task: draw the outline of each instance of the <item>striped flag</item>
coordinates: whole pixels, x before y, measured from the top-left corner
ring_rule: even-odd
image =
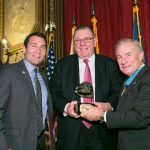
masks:
[[[46,68],[46,73],[48,80],[50,80],[55,68],[56,62],[57,64],[56,58],[54,52],[54,42],[52,38],[51,37],[48,51],[47,59]],[[52,126],[53,130],[53,134],[55,142],[57,141],[57,115],[55,114],[58,114],[54,111],[53,115]]]
[[[46,74],[49,81],[50,81],[50,80],[55,68],[55,66],[57,62],[54,51],[54,37],[53,28],[55,29],[56,27],[54,23],[50,21],[50,24],[47,24],[45,28],[47,29],[45,29],[46,33],[47,33],[46,35],[48,36],[46,36],[48,43],[47,57],[46,62]],[[52,123],[53,134],[55,142],[57,142],[57,114],[54,110],[53,114]],[[46,120],[46,129],[48,132],[49,133],[50,133],[49,118],[48,114],[47,113]],[[47,32],[48,30],[51,32]]]
[[[54,42],[52,39],[50,42],[50,47],[49,45],[47,60],[46,69],[46,73],[48,80],[50,80],[52,75],[53,74],[56,63],[57,62],[56,59],[54,52]]]
[[[48,80],[50,80],[55,68],[56,62],[57,64],[56,58],[54,52],[54,42],[52,38],[49,45],[47,60],[46,69],[46,73]],[[55,142],[57,142],[57,114],[54,110],[52,121],[53,134]]]

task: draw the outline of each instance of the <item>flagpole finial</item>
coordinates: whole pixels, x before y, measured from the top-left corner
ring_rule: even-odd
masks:
[[[93,17],[95,14],[94,8],[94,4],[93,0],[92,0],[92,4],[91,13]]]
[[[54,28],[55,30],[56,28],[56,26],[54,22],[50,21],[49,20],[49,24],[46,24],[45,29],[45,31],[48,31],[52,32]]]
[[[72,22],[74,26],[76,23],[75,19],[75,15],[73,15],[73,19]]]
[[[137,0],[134,0],[133,3],[135,5],[137,5]]]

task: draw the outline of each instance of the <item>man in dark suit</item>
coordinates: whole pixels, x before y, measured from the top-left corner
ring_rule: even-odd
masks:
[[[41,33],[36,32],[31,34],[27,36],[24,42],[24,46],[23,50],[25,55],[24,59],[18,63],[9,65],[3,68],[0,73],[0,150],[45,150],[44,146],[45,138],[44,134],[46,125],[45,124],[46,114],[48,114],[51,128],[52,126],[52,114],[53,110],[51,96],[49,92],[47,84],[45,79],[39,69],[40,64],[44,59],[46,52],[46,45],[47,45],[45,36]],[[51,149],[54,150],[55,148],[54,146],[52,132],[51,133]],[[38,93],[37,88],[36,82],[38,80]],[[36,69],[37,76],[35,77],[35,70]],[[37,100],[39,100],[39,104],[41,104],[41,106],[38,105]],[[39,93],[42,94],[38,98]],[[35,81],[35,78],[38,79]],[[38,110],[41,109],[41,111]]]
[[[92,83],[94,90],[94,101],[105,102],[102,107],[108,106],[111,107],[111,106],[115,108],[117,104],[118,95],[120,86],[122,81],[116,64],[112,59],[106,57],[101,55],[97,55],[94,53],[94,49],[96,42],[94,34],[91,28],[87,26],[82,26],[75,29],[74,35],[74,43],[75,49],[77,54],[72,55],[59,61],[57,64],[56,69],[52,78],[51,77],[50,86],[54,107],[58,114],[58,144],[61,150],[103,150],[116,150],[116,143],[115,132],[108,130],[102,125],[97,122],[92,122],[92,127],[88,128],[82,123],[83,119],[74,111],[75,105],[77,102],[83,102],[84,100],[75,94],[75,89],[78,85],[84,81],[84,73],[86,65],[83,61],[88,59],[88,63],[90,70],[92,78]]]
[[[92,121],[97,120],[101,117],[101,122],[103,119],[108,128],[118,128],[119,132],[118,146],[118,150],[150,150],[150,69],[143,63],[144,57],[143,51],[140,47],[137,41],[130,39],[122,39],[117,42],[115,48],[115,52],[116,56],[120,69],[124,74],[128,76],[123,85],[120,95],[119,104],[118,102],[117,110],[108,112],[100,110],[95,107],[85,108],[85,110],[81,116],[87,119]],[[93,114],[91,116],[90,113],[92,110]]]

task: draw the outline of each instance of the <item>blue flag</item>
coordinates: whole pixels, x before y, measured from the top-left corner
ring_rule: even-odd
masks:
[[[51,40],[48,52],[47,62],[46,67],[46,73],[48,80],[50,80],[52,75],[53,74],[56,63],[57,62],[56,59],[54,52],[54,42],[55,41]]]
[[[138,41],[141,47],[142,47],[142,37],[140,24],[139,20],[139,16],[138,13],[139,9],[136,3],[133,7],[133,39]]]
[[[133,39],[138,41],[141,48],[144,50],[144,46],[143,42],[141,29],[140,25],[139,16],[138,11],[139,13],[139,8],[137,4],[138,3],[134,3],[133,10],[133,33],[132,37]],[[145,56],[144,61],[146,64],[146,58]]]

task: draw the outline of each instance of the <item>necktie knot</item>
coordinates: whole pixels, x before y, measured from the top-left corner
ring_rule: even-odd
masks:
[[[83,61],[87,66],[89,62],[89,60],[88,59],[84,59]]]
[[[89,60],[88,59],[84,59],[86,60],[83,60],[86,66],[85,67],[84,78],[84,82],[92,83],[91,70],[90,72],[89,63],[88,65]]]
[[[36,67],[34,70],[35,75],[37,75],[38,69]]]

